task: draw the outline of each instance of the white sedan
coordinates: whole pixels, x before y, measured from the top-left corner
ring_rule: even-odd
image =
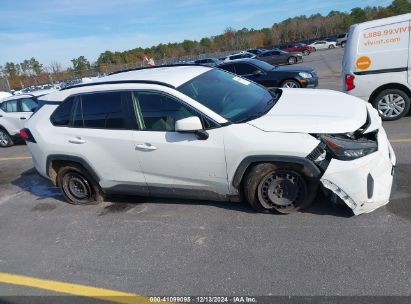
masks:
[[[309,46],[313,48],[313,52],[314,51],[322,49],[332,49],[336,47],[336,42],[332,41],[331,42],[329,41],[322,40],[320,41],[316,41],[313,43],[309,45]]]

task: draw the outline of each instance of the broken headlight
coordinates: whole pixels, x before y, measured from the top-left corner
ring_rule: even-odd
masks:
[[[374,152],[378,150],[378,146],[376,140],[371,140],[365,137],[354,139],[353,136],[345,135],[321,135],[321,139],[326,145],[335,158],[342,160],[351,160],[359,158],[365,156]]]

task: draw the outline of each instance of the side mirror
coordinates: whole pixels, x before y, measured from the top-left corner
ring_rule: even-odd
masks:
[[[192,116],[190,117],[178,120],[175,123],[175,129],[177,132],[186,133],[194,133],[197,137],[198,139],[203,140],[207,139],[209,135],[208,134],[203,128],[200,118],[196,116]]]

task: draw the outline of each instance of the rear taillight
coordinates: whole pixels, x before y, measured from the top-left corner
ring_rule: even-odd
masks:
[[[354,89],[355,87],[354,82],[355,76],[353,75],[348,74],[346,75],[345,76],[345,87],[346,91],[349,91]]]
[[[21,137],[26,141],[27,141],[31,142],[36,143],[36,142],[32,134],[29,129],[25,128],[23,129],[21,129],[20,132]]]

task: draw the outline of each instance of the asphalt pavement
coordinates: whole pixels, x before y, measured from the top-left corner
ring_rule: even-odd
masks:
[[[96,206],[75,206],[65,203],[60,191],[35,173],[26,145],[22,145],[0,150],[0,272],[86,285],[145,295],[254,295],[300,295],[307,296],[330,295],[381,295],[398,296],[411,295],[411,137],[411,117],[406,117],[396,122],[383,123],[398,157],[398,191],[391,203],[371,213],[355,216],[346,208],[333,206],[319,194],[313,206],[303,212],[289,215],[258,214],[245,204],[129,197],[120,197]],[[305,58],[304,65],[317,67],[320,77],[320,88],[339,89],[341,85],[341,68],[342,49],[317,52]],[[55,293],[45,290],[0,283],[0,295],[49,295]]]

